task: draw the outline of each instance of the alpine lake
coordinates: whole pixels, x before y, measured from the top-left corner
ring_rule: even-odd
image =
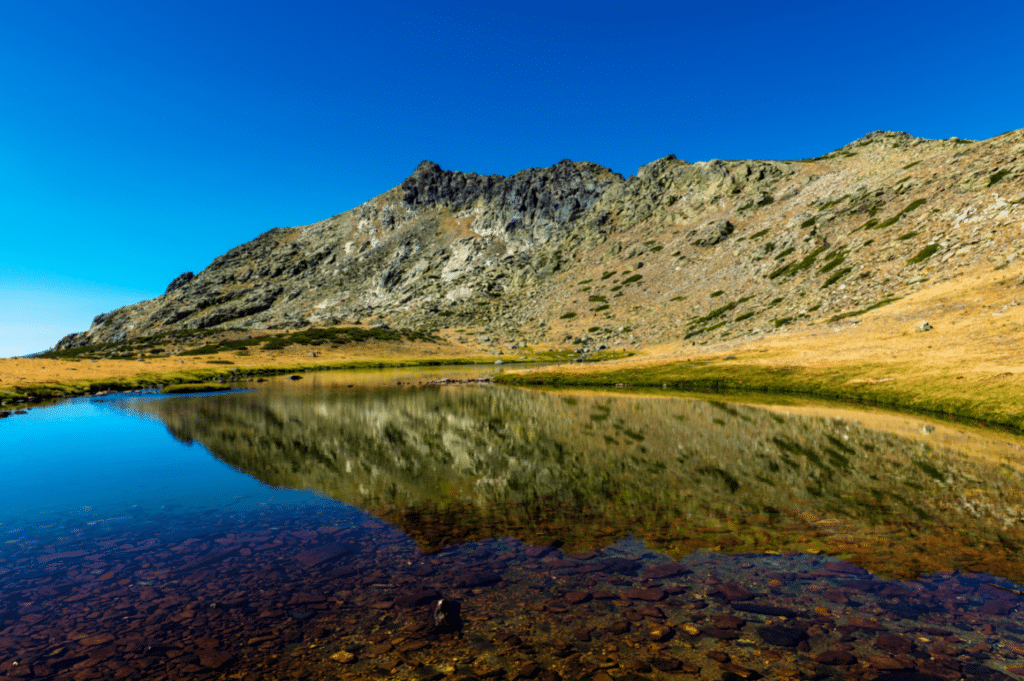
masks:
[[[1024,678],[1024,440],[1016,436],[910,415],[806,402],[619,389],[605,392],[524,390],[492,384],[495,366],[316,373],[240,383],[230,392],[193,397],[137,393],[75,399],[0,420],[0,679],[507,679],[572,680],[705,679],[994,680]]]

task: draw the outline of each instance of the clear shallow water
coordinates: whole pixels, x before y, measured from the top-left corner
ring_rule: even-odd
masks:
[[[50,678],[710,678],[1018,678],[1024,647],[1019,578],[1020,473],[1013,443],[971,434],[971,446],[956,452],[957,438],[923,427],[918,438],[848,414],[841,418],[783,414],[759,408],[662,397],[538,393],[479,384],[421,385],[442,376],[468,378],[485,372],[448,369],[432,373],[309,374],[301,381],[274,380],[248,392],[203,397],[78,400],[0,422],[0,479],[11,481],[0,521],[0,676]],[[433,611],[443,598],[447,615],[437,622]]]

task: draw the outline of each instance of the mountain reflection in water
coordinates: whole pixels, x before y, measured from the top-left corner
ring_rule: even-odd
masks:
[[[226,395],[129,402],[130,409],[159,417],[178,440],[200,442],[227,463],[273,486],[311,490],[365,510],[401,527],[426,553],[467,541],[512,536],[532,545],[561,545],[567,551],[598,549],[631,534],[652,548],[677,558],[701,547],[736,552],[798,552],[839,556],[882,576],[909,578],[943,569],[982,571],[1022,581],[1021,548],[1022,472],[1004,441],[999,455],[984,457],[865,427],[856,420],[785,415],[760,407],[688,399],[629,395],[545,393],[491,385],[389,386],[346,385],[347,378],[322,375],[298,385],[276,382],[257,390]]]

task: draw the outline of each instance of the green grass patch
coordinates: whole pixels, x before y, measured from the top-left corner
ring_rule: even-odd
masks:
[[[716,291],[711,293],[710,296],[712,298],[720,296],[724,294],[724,290],[718,290]]]
[[[813,216],[803,221],[800,225],[801,228],[806,228],[812,226],[816,223],[816,218],[817,217]]]
[[[907,264],[910,265],[919,263],[929,258],[939,250],[939,244],[930,244],[926,246],[914,256],[908,260]]]
[[[626,285],[640,281],[644,277],[639,274],[635,274],[630,276],[622,281],[622,285]]]
[[[885,299],[860,310],[839,314],[829,318],[828,322],[833,322],[852,317],[858,316],[892,303],[900,299],[897,297],[893,297]]]
[[[607,297],[600,295],[591,295],[588,299],[589,302],[603,302],[601,303],[607,302]]]
[[[820,207],[819,211],[823,211],[840,203],[848,199],[850,195],[846,194],[838,199],[831,201],[827,202]]]
[[[1004,169],[990,175],[989,181],[987,186],[992,187],[1003,179],[1008,175],[1010,171]]]
[[[684,335],[684,339],[688,339],[706,333],[716,330],[730,323],[730,320],[725,320],[709,327],[704,327],[696,328],[688,332]]]
[[[201,393],[218,392],[230,390],[233,387],[227,384],[215,383],[184,383],[186,384],[169,385],[160,390],[161,394],[178,394]]]
[[[906,215],[920,207],[926,203],[926,199],[918,199],[911,203],[898,213],[878,225],[876,221],[870,221],[864,225],[864,228],[870,228],[883,229],[897,223]],[[875,222],[877,224],[869,227],[870,222]]]
[[[811,267],[818,255],[825,251],[827,247],[819,247],[799,261],[785,265],[777,269],[768,275],[768,278],[772,280],[782,276],[793,276],[798,273]]]
[[[567,312],[558,317],[561,319],[572,319],[576,317],[578,313],[574,312]]]
[[[909,240],[920,233],[916,231],[912,231],[905,234],[898,237],[897,236],[897,240]]]
[[[826,288],[836,283],[840,279],[848,274],[852,271],[852,267],[846,267],[836,272],[829,277],[822,285],[822,289]]]
[[[914,167],[922,162],[923,161],[919,160],[908,164],[902,167],[903,170],[909,170],[909,169]]]
[[[818,273],[821,274],[828,273],[846,261],[846,252],[843,250],[838,250],[832,254],[826,262],[826,264],[819,268]]]
[[[704,316],[692,320],[687,324],[691,328],[701,326],[720,317],[743,303],[753,298],[748,296],[726,304],[714,309]]]
[[[756,239],[764,236],[768,234],[770,230],[771,229],[764,229],[750,236],[750,239]]]

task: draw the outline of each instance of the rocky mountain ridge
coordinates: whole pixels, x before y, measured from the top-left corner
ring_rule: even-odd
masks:
[[[710,161],[691,164],[671,156],[651,162],[629,179],[595,164],[569,161],[504,177],[447,171],[426,160],[400,185],[350,211],[304,227],[273,229],[221,256],[202,272],[177,277],[160,297],[97,316],[89,330],[63,338],[57,348],[112,342],[179,329],[289,329],[357,323],[449,331],[454,339],[499,349],[537,344],[620,347],[674,340],[698,342],[773,332],[786,326],[821,322],[881,304],[980,267],[1001,267],[1022,254],[1018,237],[1024,217],[1024,131],[1014,131],[985,141],[925,140],[903,133],[875,132],[821,158],[804,161]]]

